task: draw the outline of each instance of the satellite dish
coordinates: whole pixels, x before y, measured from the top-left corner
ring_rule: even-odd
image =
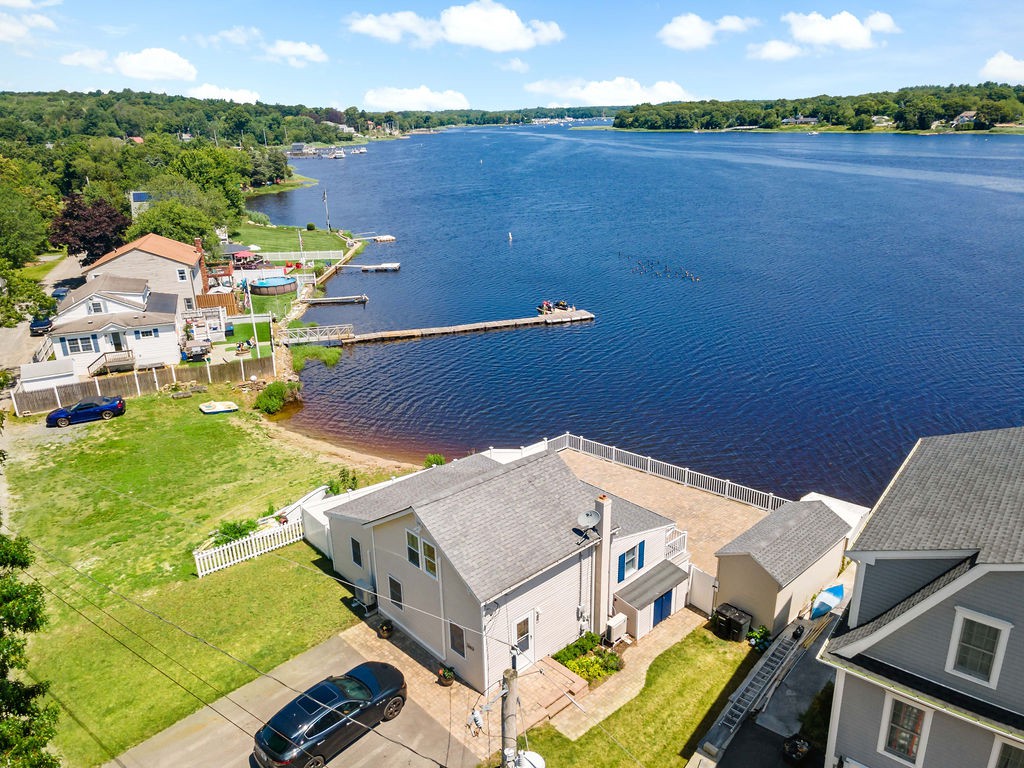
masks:
[[[594,528],[600,523],[601,515],[596,509],[589,509],[579,514],[577,521],[580,527],[584,529]]]

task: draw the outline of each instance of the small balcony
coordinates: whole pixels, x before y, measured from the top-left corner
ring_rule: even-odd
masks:
[[[88,367],[88,372],[90,376],[95,376],[118,371],[133,370],[135,367],[135,353],[131,350],[125,350],[123,351],[115,351],[103,353],[92,362]]]

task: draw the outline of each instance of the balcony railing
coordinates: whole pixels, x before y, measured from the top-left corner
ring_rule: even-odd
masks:
[[[135,356],[133,350],[126,350],[122,351],[115,351],[103,353],[92,362],[88,367],[88,372],[91,376],[95,376],[101,373],[122,370],[129,370],[135,368]]]

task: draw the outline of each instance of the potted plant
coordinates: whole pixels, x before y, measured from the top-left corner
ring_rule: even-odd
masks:
[[[453,668],[445,665],[440,665],[437,673],[438,677],[438,683],[443,686],[447,687],[453,684],[456,676]]]
[[[386,619],[378,626],[378,633],[381,638],[386,639],[390,638],[394,631],[394,626],[391,620]]]

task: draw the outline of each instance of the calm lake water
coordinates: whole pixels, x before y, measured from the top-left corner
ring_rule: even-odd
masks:
[[[490,333],[354,348],[332,369],[313,362],[302,375],[306,403],[291,425],[339,443],[409,456],[439,451],[451,458],[491,446],[522,445],[567,431],[792,498],[813,490],[872,504],[918,436],[1024,424],[1024,137],[759,134],[632,134],[545,127],[465,129],[372,145],[364,156],[293,162],[298,173],[320,179],[320,186],[250,201],[276,223],[324,226],[323,190],[327,189],[332,226],[397,236],[397,243],[368,247],[360,262],[401,261],[399,274],[346,273],[328,283],[329,295],[368,293],[367,307],[316,307],[305,318],[322,324],[351,321],[359,332],[529,316],[541,299],[564,299],[597,315],[596,322],[578,326]]]

